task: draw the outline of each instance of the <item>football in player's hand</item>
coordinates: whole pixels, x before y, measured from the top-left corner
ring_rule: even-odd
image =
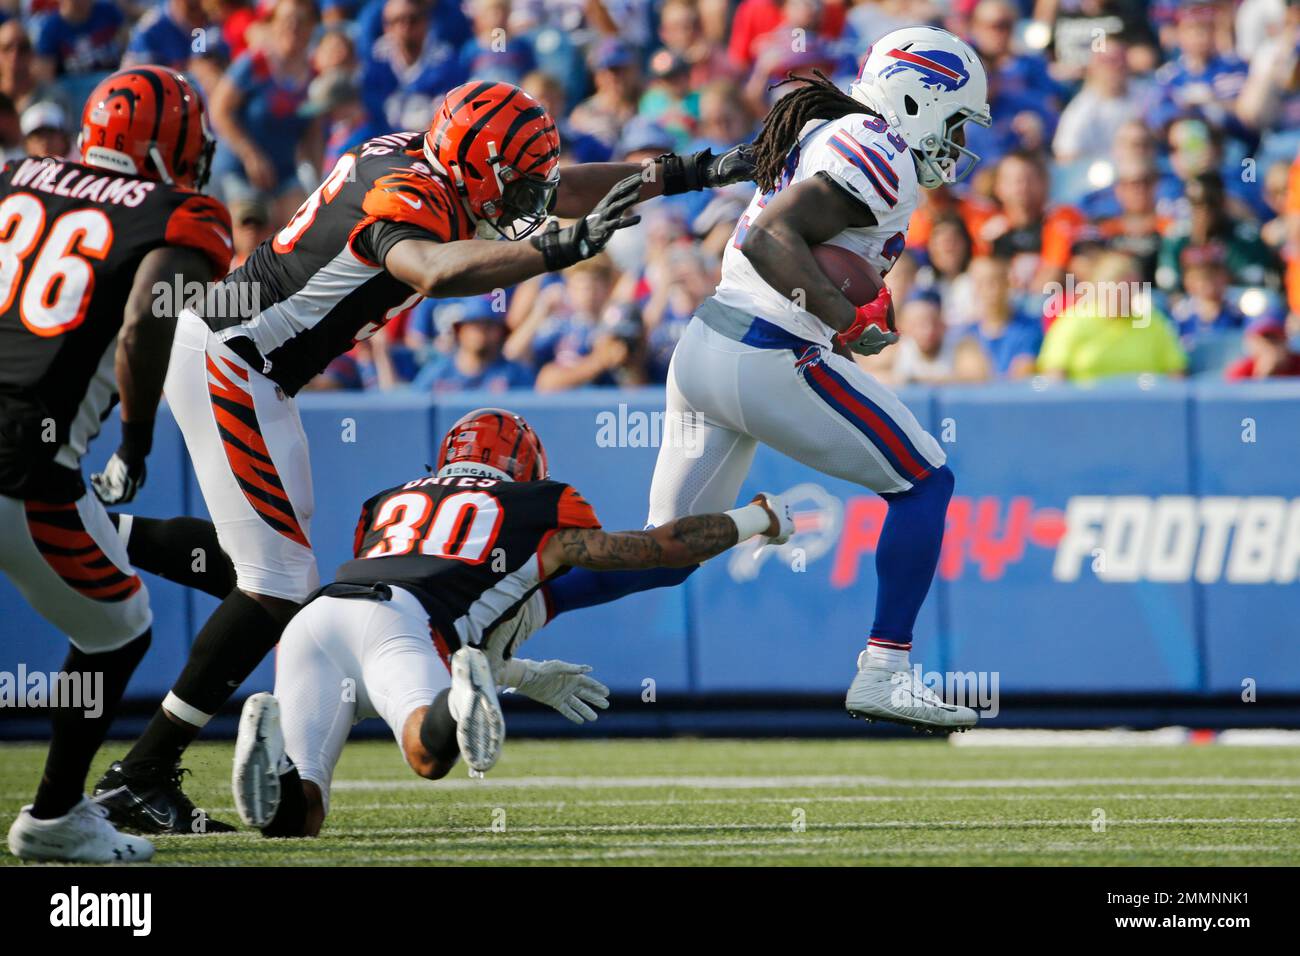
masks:
[[[828,243],[812,247],[812,254],[822,271],[853,305],[860,306],[873,300],[881,289],[882,281],[866,260],[845,248]]]

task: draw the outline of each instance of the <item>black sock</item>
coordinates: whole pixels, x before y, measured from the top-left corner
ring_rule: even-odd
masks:
[[[261,831],[265,837],[300,837],[305,835],[307,812],[307,802],[300,777],[295,767],[290,765],[290,769],[279,776],[281,791],[280,802],[276,813],[271,820]]]
[[[128,557],[134,567],[182,585],[202,591],[223,600],[235,587],[236,575],[233,564],[220,546],[215,528],[211,521],[186,516],[163,520],[132,515],[127,545]],[[111,514],[114,524],[120,526],[122,515]]]
[[[204,714],[214,715],[276,644],[284,627],[261,604],[241,591],[234,589],[214,612],[197,636],[184,669],[171,690],[174,696]],[[199,731],[199,727],[170,719],[159,709],[146,732],[132,748],[123,762],[126,770],[139,772],[173,764]]]
[[[450,690],[446,689],[437,695],[423,718],[420,729],[420,741],[428,753],[441,763],[452,762],[459,754],[459,748],[456,737],[456,723],[452,717],[448,705]]]
[[[32,812],[39,820],[65,815],[81,799],[91,761],[103,741],[131,675],[150,645],[151,631],[146,632],[118,650],[100,654],[86,654],[73,646],[63,664],[62,674],[81,674],[82,706],[74,707],[60,706],[54,710],[52,736],[43,776],[37,791]],[[98,689],[98,716],[86,717],[88,689],[95,689],[95,678],[102,674],[102,683]]]
[[[145,730],[122,761],[123,768],[129,773],[152,775],[172,767],[178,762],[183,752],[198,734],[201,728],[170,718],[161,707],[154,714]]]

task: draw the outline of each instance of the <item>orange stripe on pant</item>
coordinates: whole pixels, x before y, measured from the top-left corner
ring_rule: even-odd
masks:
[[[74,505],[51,507],[28,501],[26,508],[29,533],[46,563],[67,585],[89,599],[110,602],[125,600],[140,590],[142,583],[137,575],[123,571],[112,562],[84,528],[73,530],[51,528],[41,524],[37,515],[54,511],[77,513]],[[41,534],[48,535],[52,532],[77,540],[77,547],[86,547],[85,552],[74,555],[51,554],[42,546]],[[60,542],[45,542],[50,546],[67,547]]]
[[[222,445],[231,469],[247,501],[274,530],[306,548],[311,547],[294,513],[293,506],[271,459],[271,454],[259,427],[239,420],[213,401],[212,408],[218,431],[224,429],[250,449],[264,456],[266,460],[258,460],[223,436]],[[208,387],[211,398],[220,397],[247,407],[253,414],[253,423],[257,421],[252,395],[235,385],[225,377],[210,357],[205,360],[209,374]],[[250,491],[248,486],[263,492],[275,503],[267,501]]]

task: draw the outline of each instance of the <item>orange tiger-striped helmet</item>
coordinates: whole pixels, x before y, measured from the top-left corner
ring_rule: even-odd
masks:
[[[508,239],[521,239],[546,220],[559,177],[558,160],[560,144],[555,122],[541,103],[518,87],[502,82],[469,82],[451,90],[437,110],[425,138],[424,151],[430,162],[451,178],[470,214]]]
[[[531,481],[545,479],[549,474],[546,454],[538,437],[530,425],[518,414],[499,408],[480,408],[466,414],[451,426],[441,444],[437,465],[437,475],[474,475],[503,478],[514,481]]]
[[[215,142],[209,130],[205,108],[196,90],[181,74],[154,65],[119,70],[97,85],[85,103],[78,145],[82,161],[88,165],[119,171],[199,191],[206,184]]]

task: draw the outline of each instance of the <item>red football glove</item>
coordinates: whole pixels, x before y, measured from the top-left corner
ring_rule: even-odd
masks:
[[[874,354],[898,340],[898,334],[890,328],[889,320],[892,304],[892,297],[888,287],[883,287],[874,299],[856,309],[854,321],[851,326],[834,336],[836,342],[859,354],[868,355]]]

